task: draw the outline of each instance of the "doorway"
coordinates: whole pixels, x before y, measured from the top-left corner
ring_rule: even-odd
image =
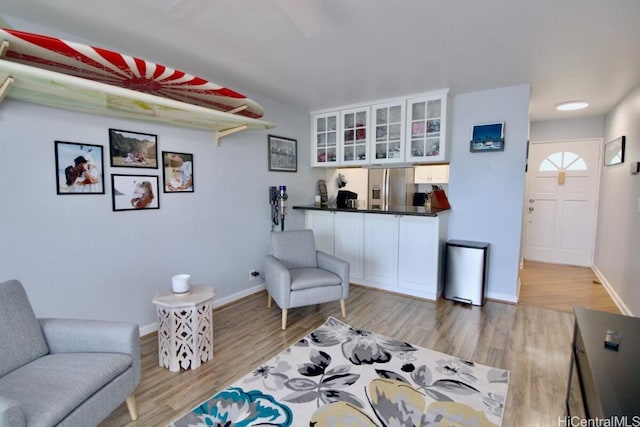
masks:
[[[594,248],[597,200],[600,168],[600,151],[601,141],[597,139],[548,142],[531,142],[529,152],[524,224],[525,228],[524,259],[530,261],[588,267],[592,265]]]

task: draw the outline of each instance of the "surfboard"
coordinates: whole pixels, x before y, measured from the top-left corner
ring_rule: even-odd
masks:
[[[241,130],[263,130],[273,128],[273,124],[266,121],[233,114],[133,90],[6,60],[0,58],[0,99],[5,96],[23,101],[86,113],[139,120],[216,131],[216,143],[221,138]]]
[[[256,119],[264,116],[264,111],[258,103],[235,91],[211,82],[203,78],[153,62],[106,49],[68,41],[48,36],[10,29],[0,29],[0,41],[5,40],[9,42],[8,48],[4,54],[3,59],[14,62],[85,79],[153,95],[173,100]]]

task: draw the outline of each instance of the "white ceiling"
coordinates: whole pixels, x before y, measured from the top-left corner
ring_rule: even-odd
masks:
[[[527,83],[531,84],[531,121],[605,114],[634,86],[640,82],[640,0],[212,0],[0,0],[0,11],[10,25],[13,17],[76,36],[75,41],[86,41],[171,66],[244,93],[273,98],[312,110],[450,87],[455,94]],[[578,113],[555,112],[555,105],[564,100],[587,100],[591,107]]]

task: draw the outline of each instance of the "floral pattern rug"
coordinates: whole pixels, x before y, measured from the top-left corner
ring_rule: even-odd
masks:
[[[174,427],[197,426],[243,427],[256,426],[302,426],[325,427],[348,426],[500,426],[508,389],[509,371],[481,365],[374,333],[356,328],[331,317],[322,326],[232,385],[216,394],[170,425]]]

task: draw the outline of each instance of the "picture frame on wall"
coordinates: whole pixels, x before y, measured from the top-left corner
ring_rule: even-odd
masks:
[[[60,141],[55,141],[56,190],[58,195],[77,194],[105,194],[103,170],[104,170],[103,146],[90,144]]]
[[[109,129],[110,155],[110,163],[111,167],[121,167],[158,169],[157,152],[157,135],[130,131],[117,129]]]
[[[604,149],[604,166],[609,166],[622,163],[624,162],[626,136],[621,136],[605,144]]]
[[[159,209],[159,195],[158,191],[159,187],[158,180],[158,176],[150,175],[131,175],[111,174],[112,190],[112,201],[113,211],[141,210],[148,209]]]
[[[473,126],[472,134],[472,138],[470,142],[470,152],[487,152],[504,151],[504,122],[494,122],[496,123],[479,124]]]
[[[162,151],[163,177],[163,190],[165,193],[184,192],[194,192],[193,169],[193,154]]]
[[[269,171],[297,172],[297,140],[273,135],[268,135],[268,163]]]

